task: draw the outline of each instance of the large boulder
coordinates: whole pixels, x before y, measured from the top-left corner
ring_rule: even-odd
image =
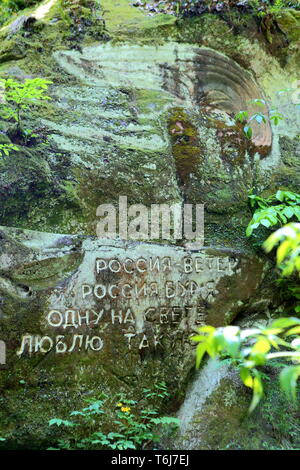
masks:
[[[249,414],[249,408],[251,401],[251,390],[246,388],[242,383],[237,369],[229,365],[210,359],[195,376],[188,388],[185,400],[179,410],[178,415],[181,424],[177,434],[171,437],[163,434],[161,444],[165,449],[214,450],[286,450],[297,449],[299,445],[298,421],[299,409],[299,402],[290,402],[280,389],[279,382],[279,374],[281,369],[279,364],[267,368],[266,372],[268,379],[264,381],[264,398],[253,413]]]
[[[143,395],[143,388],[164,380],[174,397],[169,409],[176,411],[183,400],[194,366],[194,351],[190,337],[200,324],[209,323],[218,326],[234,321],[239,314],[266,314],[280,303],[270,281],[268,260],[257,254],[244,235],[249,216],[248,195],[250,191],[269,194],[279,188],[300,190],[297,155],[300,117],[292,98],[276,91],[294,86],[298,53],[292,45],[274,57],[251,22],[245,26],[247,33],[236,34],[229,23],[213,15],[178,22],[169,15],[148,16],[130,6],[128,0],[103,1],[106,23],[83,1],[70,11],[61,9],[60,0],[47,3],[50,8],[31,15],[36,19],[28,29],[22,20],[12,36],[10,26],[0,29],[0,74],[19,79],[37,76],[52,78],[51,102],[27,114],[24,124],[41,136],[27,146],[19,142],[19,150],[1,161],[0,190],[0,261],[0,339],[6,343],[6,365],[1,365],[0,436],[7,435],[18,445],[44,446],[51,437],[45,423],[54,416],[67,417],[87,396],[105,392],[113,395],[121,391],[138,399]],[[145,236],[138,243],[120,239],[104,240],[96,237],[98,205],[109,203],[117,207],[120,196],[127,196],[129,204],[201,204],[205,206],[205,247],[193,249],[180,240],[159,240],[150,244]],[[252,140],[243,135],[243,126],[235,123],[234,115],[243,108],[255,113],[254,99],[265,99],[264,114],[273,106],[289,117],[278,126],[255,124]],[[8,144],[11,124],[0,120],[0,142]],[[190,447],[213,446],[214,439],[205,441],[192,438]],[[217,371],[210,381],[217,391],[219,380]],[[243,415],[245,402],[234,416]]]
[[[172,394],[182,395],[194,365],[194,348],[190,338],[200,325],[207,323],[217,326],[231,322],[238,313],[246,309],[265,310],[271,302],[269,293],[258,307],[265,293],[262,284],[265,274],[265,262],[256,256],[248,256],[235,250],[206,248],[193,252],[180,247],[99,239],[86,237],[53,234],[1,227],[1,270],[0,283],[1,303],[0,336],[6,344],[6,364],[2,366],[1,377],[2,398],[6,404],[1,410],[2,433],[4,433],[11,415],[15,415],[12,424],[18,421],[18,427],[11,430],[10,438],[18,440],[25,432],[27,440],[42,443],[46,417],[42,422],[34,421],[46,398],[53,403],[63,389],[67,405],[75,407],[83,389],[104,392],[113,395],[123,391],[137,397],[141,395],[143,388],[162,381],[167,383]],[[20,380],[27,385],[22,388],[25,403],[15,412],[14,394],[20,386]],[[58,414],[66,415],[65,401],[55,405]],[[51,418],[48,403],[42,415]]]
[[[291,44],[290,54],[283,59],[272,56],[258,39],[252,41],[244,35],[234,35],[226,23],[214,15],[205,15],[197,21],[191,20],[177,26],[168,14],[149,18],[123,1],[114,9],[109,1],[106,26],[113,41],[94,42],[90,36],[96,32],[82,23],[82,31],[86,28],[88,36],[78,36],[81,42],[70,49],[62,46],[65,23],[54,8],[52,19],[40,20],[28,34],[16,34],[15,47],[26,49],[26,58],[15,61],[6,59],[2,69],[5,74],[22,79],[37,73],[51,77],[54,83],[50,90],[52,101],[43,108],[33,112],[27,125],[36,129],[48,139],[29,148],[20,147],[20,151],[3,162],[0,182],[1,224],[60,233],[95,235],[95,213],[98,205],[107,202],[117,204],[120,195],[127,195],[129,203],[142,203],[148,206],[153,203],[204,203],[206,210],[206,244],[232,247],[237,245],[246,246],[244,228],[249,217],[247,198],[250,191],[271,193],[279,187],[299,190],[297,163],[293,158],[293,146],[297,145],[299,117],[291,92],[277,94],[279,90],[295,88],[296,51]],[[270,108],[275,108],[289,118],[277,127],[253,122],[253,137],[249,140],[243,135],[243,126],[235,123],[234,116],[239,110],[258,111],[268,114]],[[286,139],[290,139],[289,161],[282,159]],[[267,106],[263,109],[250,103],[254,99],[266,99]],[[31,45],[34,36],[42,43],[38,50]],[[13,48],[11,40],[3,42],[3,50]],[[117,27],[116,19],[122,10],[123,20]],[[126,42],[117,39],[127,33]],[[155,36],[160,43],[150,42]],[[65,44],[71,45],[71,35]],[[141,41],[143,32],[147,40]],[[100,32],[103,23],[98,22]],[[49,52],[49,60],[43,60]],[[5,131],[5,122],[0,124]],[[48,41],[55,36],[55,42]]]

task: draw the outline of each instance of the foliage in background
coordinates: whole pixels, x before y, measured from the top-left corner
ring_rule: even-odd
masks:
[[[258,368],[271,362],[270,361],[282,358],[293,360],[298,365],[287,365],[282,370],[280,374],[280,383],[281,387],[289,399],[296,399],[296,390],[297,380],[300,375],[300,319],[292,317],[290,318],[280,318],[275,320],[267,327],[259,327],[241,330],[238,326],[230,326],[219,328],[215,328],[211,326],[204,326],[199,329],[199,334],[192,337],[192,340],[198,343],[196,352],[197,360],[198,368],[205,353],[211,357],[225,359],[230,358],[231,362],[239,369],[241,379],[245,385],[253,390],[253,396],[249,411],[252,412],[258,404],[263,396],[263,381],[264,373]],[[275,348],[275,352],[271,351]]]
[[[270,108],[269,104],[263,99],[254,99],[247,102],[251,105],[266,109],[265,113],[259,111],[250,114],[248,110],[242,110],[238,112],[235,116],[235,121],[243,124],[244,126],[243,130],[245,135],[248,139],[251,139],[253,135],[253,130],[251,126],[254,121],[260,124],[267,124],[267,122],[276,126],[280,124],[281,121],[286,119],[286,117],[274,107]],[[292,105],[294,105],[297,110],[300,110],[300,105],[299,101],[296,96],[295,101],[288,95],[294,95],[298,90],[298,81],[295,86],[295,88],[291,88],[280,90],[276,94],[277,98],[285,95],[289,97],[288,102],[280,107],[284,110]]]
[[[244,129],[243,129],[245,136],[249,139],[251,139],[253,135],[253,130],[251,126],[251,122],[255,121],[260,124],[265,124],[268,122],[272,123],[277,126],[284,117],[282,114],[275,109],[271,109],[268,115],[258,111],[250,116],[249,111],[245,110],[239,111],[235,116],[235,121],[244,124]],[[260,107],[264,107],[268,105],[265,100],[261,99],[249,100],[249,104],[253,104]]]
[[[276,285],[281,289],[281,295],[288,301],[293,300],[293,309],[296,313],[300,313],[300,289],[298,272],[300,266],[299,257],[299,238],[298,234],[299,228],[299,224],[295,223],[290,223],[274,233],[264,242],[254,243],[269,252],[278,244],[280,245],[277,251],[277,266],[281,273],[281,277],[276,281]],[[254,211],[252,218],[246,230],[247,236],[253,236],[253,232],[262,227],[269,229],[284,225],[291,221],[300,222],[300,195],[291,191],[286,191],[278,190],[276,194],[267,198],[263,198],[256,195],[249,196],[251,206]],[[256,238],[261,241],[261,234]]]
[[[40,2],[40,0],[1,0],[0,7],[0,25],[4,24],[7,20],[9,20],[12,15],[20,10],[22,10]]]
[[[248,0],[249,7],[251,8],[255,15],[259,17],[263,17],[267,15],[275,15],[279,13],[284,9],[289,8],[299,9],[299,4],[298,0]]]
[[[295,317],[274,319],[267,327],[258,327],[243,330],[236,326],[231,326],[220,328],[215,328],[211,326],[205,326],[199,329],[199,334],[190,338],[198,343],[196,354],[196,365],[199,366],[205,354],[223,359],[228,359],[239,368],[241,378],[244,384],[253,390],[253,396],[249,411],[253,411],[263,396],[264,389],[263,382],[264,373],[259,368],[269,364],[274,360],[283,359],[291,362],[295,365],[286,364],[280,374],[280,386],[289,399],[296,400],[296,393],[297,381],[300,376],[300,319]],[[248,235],[261,224],[268,228],[282,222],[286,223],[287,219],[295,217],[300,221],[300,195],[289,191],[277,191],[276,194],[267,199],[252,195],[250,197],[252,205],[258,207],[247,229]],[[300,264],[300,223],[290,223],[270,235],[263,245],[264,249],[268,252],[277,247],[276,259],[283,276],[290,276],[296,271],[299,282]],[[295,307],[296,313],[300,313],[300,307]]]
[[[261,226],[268,228],[278,226],[285,224],[290,220],[295,220],[300,221],[300,195],[291,191],[285,191],[279,190],[273,195],[267,198],[263,198],[256,195],[251,195],[249,196],[251,207],[254,211],[251,221],[250,221],[246,230],[246,235],[251,236],[254,230]]]
[[[281,271],[282,277],[277,282],[278,286],[286,292],[287,296],[292,296],[292,298],[296,300],[296,303],[293,302],[293,309],[298,315],[300,312],[300,287],[299,282],[300,262],[300,224],[296,223],[290,223],[270,235],[268,239],[264,242],[263,247],[269,253],[274,247],[278,245],[276,257],[277,265],[278,269]]]
[[[117,396],[118,400],[114,402],[108,399],[108,396],[104,395],[99,399],[93,399],[87,400],[88,406],[78,411],[72,411],[70,414],[72,421],[55,418],[49,421],[49,426],[57,426],[69,431],[67,437],[58,441],[56,448],[68,450],[75,449],[112,449],[116,450],[139,449],[151,446],[159,439],[155,431],[158,425],[174,429],[179,425],[179,419],[171,417],[158,417],[158,406],[163,400],[169,396],[166,385],[163,381],[155,385],[153,389],[143,389],[143,399],[139,402],[128,399],[122,395]]]
[[[276,256],[277,265],[281,270],[283,276],[291,276],[295,272],[300,273],[300,223],[290,223],[270,235],[263,245],[266,251],[270,252],[274,247],[278,245]]]

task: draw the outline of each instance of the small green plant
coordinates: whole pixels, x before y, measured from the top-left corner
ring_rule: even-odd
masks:
[[[285,9],[290,8],[294,8],[299,7],[297,0],[292,1],[290,0],[249,0],[249,5],[256,16],[262,18],[267,15],[276,15],[281,12]]]
[[[23,116],[26,111],[34,106],[40,106],[43,101],[52,99],[46,94],[49,85],[53,82],[42,78],[27,79],[22,83],[9,78],[10,79],[0,79],[0,86],[3,90],[3,99],[0,103],[0,115],[3,119],[12,120],[17,123],[17,129],[20,134],[23,134],[22,124],[23,120]]]
[[[300,319],[292,317],[288,318],[280,318],[274,321],[267,327],[259,327],[243,330],[236,326],[230,326],[219,328],[215,328],[209,325],[201,327],[198,334],[190,339],[198,343],[196,354],[196,364],[198,368],[206,352],[211,357],[225,359],[229,358],[233,365],[237,366],[239,370],[241,379],[245,385],[253,390],[253,397],[250,405],[249,412],[254,410],[262,398],[264,390],[263,381],[264,374],[260,368],[280,358],[289,359],[298,364],[296,365],[287,365],[282,370],[280,374],[280,384],[282,389],[290,399],[296,399],[296,392],[297,380],[300,375]]]
[[[164,382],[160,382],[157,384],[155,384],[153,390],[145,388],[144,387],[143,392],[146,399],[158,398],[156,397],[163,399],[168,397],[169,395],[166,384]]]
[[[1,0],[0,9],[0,25],[4,24],[6,21],[10,19],[12,15],[20,10],[27,8],[39,2],[41,0]]]
[[[12,144],[0,144],[0,156],[5,157],[5,156],[9,156],[10,154],[13,150],[17,151],[18,149],[18,147],[16,145]]]
[[[285,0],[275,0],[272,6],[271,4],[269,8],[269,13],[271,14],[275,14],[279,13],[288,6],[288,2]]]
[[[253,135],[253,129],[250,124],[255,121],[259,124],[265,124],[268,122],[272,123],[277,126],[284,118],[282,114],[275,109],[271,109],[267,115],[263,113],[258,111],[250,115],[249,111],[245,110],[239,111],[235,116],[235,122],[241,122],[244,126],[243,131],[245,136],[250,140]],[[247,102],[251,105],[254,105],[260,107],[266,107],[267,105],[266,101],[262,99],[254,99]]]
[[[267,198],[263,198],[256,195],[250,195],[249,198],[251,207],[254,211],[252,218],[247,227],[246,232],[247,237],[251,236],[254,230],[261,226],[268,228],[285,224],[292,219],[300,221],[300,195],[291,191],[284,191],[280,190],[274,195]]]
[[[264,108],[262,113],[259,109],[251,114],[249,110],[241,110],[234,117],[236,122],[241,122],[244,126],[243,131],[245,136],[250,140],[253,135],[253,130],[252,126],[253,122],[257,122],[259,124],[264,125],[268,123],[278,126],[280,122],[286,119],[286,116],[275,108],[271,108],[269,104],[263,99],[254,99],[247,101],[253,110],[253,107]],[[287,97],[286,103],[281,103],[280,109],[284,112],[286,109],[288,114],[291,105],[295,107],[296,111],[300,109],[300,104],[297,98],[295,100],[294,95],[298,91],[297,82],[293,88],[282,89],[276,92],[277,99],[283,97]]]
[[[249,411],[253,411],[263,396],[263,383],[264,373],[259,369],[263,366],[278,362],[278,359],[292,361],[293,365],[281,363],[280,384],[282,389],[290,399],[296,400],[296,393],[297,381],[300,376],[300,319],[295,317],[279,318],[270,323],[267,327],[258,327],[243,330],[236,326],[231,326],[220,328],[215,328],[211,326],[204,326],[199,329],[199,334],[190,338],[197,343],[196,364],[198,368],[206,352],[210,357],[218,357],[224,360],[228,359],[239,368],[241,378],[244,384],[253,390],[253,396]],[[300,274],[300,223],[290,223],[270,235],[263,245],[264,249],[269,252],[277,246],[277,264],[284,276],[290,276],[295,272]],[[299,203],[300,196],[294,193],[280,191],[268,202],[273,202],[277,200],[286,202]],[[264,211],[266,201],[253,195],[252,200]],[[300,307],[296,307],[296,312],[300,313]]]
[[[293,309],[296,313],[300,313],[300,294],[299,277],[295,272],[299,273],[300,265],[300,258],[299,260],[300,248],[299,223],[291,222],[271,234],[265,242],[258,244],[264,248],[266,252],[270,252],[275,246],[279,245],[277,252],[277,266],[281,273],[281,277],[275,282],[281,290],[281,294],[288,300],[292,298],[296,300]],[[251,205],[255,210],[252,218],[246,230],[246,235],[251,236],[254,230],[261,226],[271,228],[285,224],[290,220],[300,221],[300,195],[289,191],[279,191],[274,195],[266,199],[254,195],[250,196]]]
[[[149,407],[149,402],[153,401],[162,400],[169,396],[165,383],[160,383],[155,385],[153,389],[143,389],[143,399],[139,402],[130,400],[119,394],[119,401],[111,402],[106,395],[98,399],[93,399],[87,400],[89,405],[78,411],[72,411],[70,414],[72,420],[65,420],[54,418],[49,421],[49,426],[55,426],[67,428],[71,429],[71,434],[68,438],[59,440],[57,444],[59,449],[112,449],[116,450],[141,449],[148,445],[155,442],[159,439],[155,431],[156,426],[165,426],[173,429],[177,427],[179,423],[178,418],[168,417],[159,417],[157,409],[154,405]],[[109,420],[105,418],[109,415]]]

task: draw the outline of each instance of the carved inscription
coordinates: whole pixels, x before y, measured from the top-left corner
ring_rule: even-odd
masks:
[[[23,336],[18,354],[47,353],[52,350],[58,354],[86,351],[99,352],[104,349],[107,338],[114,335],[118,328],[128,351],[163,348],[164,337],[189,336],[198,327],[206,323],[206,308],[213,303],[219,294],[218,285],[223,277],[236,275],[239,261],[236,257],[211,255],[204,253],[187,256],[162,256],[126,256],[126,249],[124,254],[117,253],[113,256],[104,257],[89,253],[86,260],[69,281],[66,288],[57,287],[53,290],[50,300],[51,307],[45,314],[44,326],[47,333],[43,336],[27,334]]]

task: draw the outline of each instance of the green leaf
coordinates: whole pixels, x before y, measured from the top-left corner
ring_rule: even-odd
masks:
[[[240,376],[245,386],[250,387],[248,388],[253,388],[253,379],[251,375],[249,370],[245,367],[242,367],[240,371]]]
[[[300,349],[300,337],[299,337],[295,339],[291,342],[291,346],[296,349]],[[298,332],[296,333],[299,334],[300,330],[300,327],[296,327],[299,328]]]
[[[261,107],[265,106],[266,104],[265,100],[261,99],[252,99],[254,100],[250,100],[249,103],[251,104],[255,104]]]
[[[271,348],[269,341],[265,337],[261,336],[260,336],[255,344],[252,349],[252,353],[256,353],[257,352],[262,354],[265,355]]]
[[[277,263],[278,265],[282,263],[282,262],[290,251],[290,242],[287,240],[285,240],[279,247],[277,250]]]
[[[261,400],[263,396],[263,386],[259,372],[254,370],[255,376],[253,379],[253,397],[250,405],[249,412],[250,414],[255,409]]]
[[[268,228],[273,224],[267,219],[262,219],[260,222],[262,225]]]
[[[131,441],[123,441],[122,444],[122,450],[125,449],[123,450],[130,449],[134,449],[135,451],[136,447],[135,444]]]
[[[249,237],[252,235],[254,229],[256,229],[259,225],[259,223],[250,223],[247,228],[246,231],[246,236]]]
[[[206,343],[201,343],[197,346],[196,353],[196,368],[200,368],[199,367],[202,361],[203,357],[206,352]]]
[[[151,421],[152,422],[155,424],[160,424],[167,425],[174,424],[179,427],[180,421],[178,418],[170,417],[162,417],[160,418],[152,418]]]
[[[294,216],[294,211],[292,207],[288,206],[283,210],[284,216],[285,214],[287,218],[290,218]]]
[[[273,321],[271,325],[272,328],[283,328],[283,329],[298,325],[300,325],[300,319],[299,319],[295,317],[290,317],[286,318],[280,318]]]
[[[66,420],[58,419],[59,418],[55,418],[50,420],[49,419],[48,425],[49,423],[49,426],[57,425],[58,426],[62,426],[71,427],[76,426],[76,424],[70,421]]]
[[[287,331],[284,335],[286,337],[293,335],[300,334],[300,326],[296,326],[292,328]]]
[[[300,208],[299,206],[295,206],[293,207],[294,211],[294,215],[298,218],[296,219],[300,220]]]
[[[278,190],[276,193],[275,197],[277,197],[275,198],[282,202],[284,201],[284,191]]]
[[[280,382],[282,389],[285,393],[288,398],[292,400],[296,400],[296,391],[297,381],[300,375],[300,366],[289,366],[291,367],[287,367],[281,371],[280,376]]]
[[[239,351],[240,345],[239,328],[234,326],[228,326],[223,329],[223,331],[225,342],[225,347],[229,355],[234,358],[237,356]]]
[[[243,122],[247,121],[249,114],[247,111],[241,111],[235,115],[235,121],[243,123]]]
[[[110,432],[107,436],[108,439],[122,438],[126,437],[122,434],[113,432]]]
[[[244,129],[244,133],[247,138],[250,139],[252,138],[253,132],[252,128],[249,126],[245,126]]]
[[[77,415],[82,416],[86,416],[86,414],[81,411],[72,411],[70,414],[70,416],[79,416]]]

